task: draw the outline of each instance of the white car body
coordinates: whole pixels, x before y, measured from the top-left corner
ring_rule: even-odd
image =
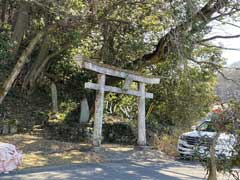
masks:
[[[192,156],[197,152],[203,155],[209,156],[209,154],[208,147],[200,144],[200,139],[204,138],[207,139],[211,140],[217,134],[213,130],[209,131],[205,130],[201,130],[201,127],[207,124],[209,124],[212,122],[209,120],[204,120],[196,129],[196,130],[182,134],[179,139],[177,149],[180,155],[183,156]],[[217,141],[216,148],[215,146],[216,154],[216,155],[220,157],[220,156],[231,157],[234,155],[234,147],[236,140],[234,136],[230,134],[222,133],[221,133]]]

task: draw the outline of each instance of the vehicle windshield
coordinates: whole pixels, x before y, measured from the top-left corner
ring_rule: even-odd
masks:
[[[204,122],[200,125],[198,126],[196,130],[199,131],[214,132],[216,131],[216,128],[213,123],[209,121],[206,121]]]

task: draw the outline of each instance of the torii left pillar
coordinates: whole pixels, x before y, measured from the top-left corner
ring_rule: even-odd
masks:
[[[106,78],[106,75],[104,74],[98,74],[98,83],[100,87],[97,93],[95,104],[95,110],[94,127],[93,140],[93,144],[95,147],[99,147],[101,145],[102,135],[102,121],[103,117],[104,103],[104,90]]]
[[[145,113],[145,97],[146,99],[145,94],[146,94],[145,91],[145,83],[140,82],[139,85],[139,91],[141,95],[141,96],[138,97],[138,140],[137,144],[140,146],[146,146],[146,130]]]

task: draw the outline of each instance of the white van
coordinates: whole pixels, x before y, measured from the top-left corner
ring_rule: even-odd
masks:
[[[213,122],[212,123],[210,119],[206,119],[192,131],[191,132],[183,133],[179,138],[178,142],[177,149],[181,157],[193,157],[194,153],[200,153],[201,155],[205,155],[209,156],[209,152],[208,150],[209,144],[213,138],[216,134],[215,129]],[[223,156],[226,157],[231,157],[235,154],[234,151],[234,147],[236,140],[236,138],[231,134],[221,133],[217,141],[216,150],[216,155],[219,157]]]

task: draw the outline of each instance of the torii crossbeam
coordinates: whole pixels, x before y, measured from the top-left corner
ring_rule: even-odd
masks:
[[[145,84],[158,84],[160,81],[160,79],[155,77],[147,77],[139,74],[135,72],[129,71],[112,66],[95,62],[91,60],[85,60],[81,55],[77,55],[76,60],[77,64],[81,67],[98,73],[98,84],[89,82],[85,83],[85,88],[97,90],[97,94],[95,104],[95,111],[94,128],[93,141],[93,145],[97,147],[101,145],[102,135],[102,124],[104,104],[104,92],[110,92],[126,94],[136,96],[138,97],[138,140],[137,142],[139,146],[146,146],[146,138],[145,115],[145,98],[153,98],[153,94],[145,91]],[[105,85],[106,75],[126,79],[122,88],[110,86]],[[138,91],[130,89],[130,86],[133,81],[138,83],[139,86]]]

